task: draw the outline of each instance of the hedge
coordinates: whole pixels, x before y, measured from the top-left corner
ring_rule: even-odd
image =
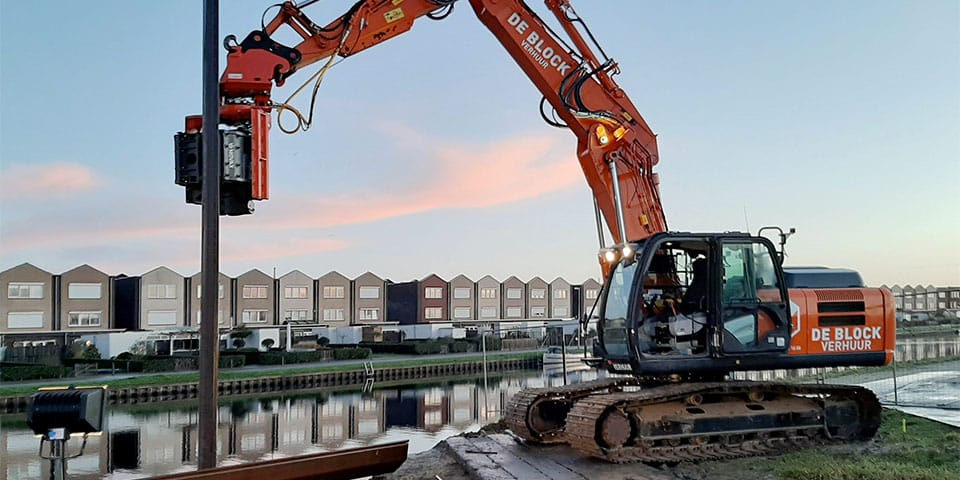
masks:
[[[40,365],[31,365],[33,366],[21,365],[12,366],[8,365],[3,365],[0,369],[0,378],[4,381],[16,381],[40,379],[61,378],[72,376],[73,369],[69,367]]]
[[[265,365],[269,365],[290,364],[315,362],[329,359],[330,354],[327,351],[316,351],[277,352],[262,352],[259,357],[260,364]]]
[[[339,348],[333,350],[333,359],[336,360],[365,359],[370,358],[372,354],[372,350],[368,348],[359,348]]]

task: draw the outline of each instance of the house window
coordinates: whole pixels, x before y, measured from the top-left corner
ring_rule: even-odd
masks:
[[[425,287],[425,298],[430,299],[438,299],[442,298],[442,288],[438,287]]]
[[[223,284],[218,284],[218,298],[223,299],[224,297],[224,288]],[[197,285],[197,299],[201,298],[201,295],[202,285]]]
[[[597,298],[598,296],[599,290],[597,289],[587,289],[585,292],[585,298],[588,299],[592,300]]]
[[[379,316],[379,308],[361,308],[359,312],[359,320],[366,321],[374,321],[378,320]]]
[[[534,317],[545,317],[546,315],[546,307],[538,306],[540,307],[532,307],[531,310],[531,316]]]
[[[426,307],[425,310],[425,319],[440,319],[442,316],[442,308],[438,307]]]
[[[102,298],[102,284],[98,283],[70,283],[68,286],[68,298],[73,299],[98,299]]]
[[[69,321],[68,325],[71,327],[99,327],[101,324],[101,312],[69,312]]]
[[[497,311],[496,307],[481,307],[481,318],[497,318]]]
[[[553,290],[553,298],[556,299],[564,299],[568,298],[568,290],[564,289],[557,289]]]
[[[43,318],[44,316],[43,312],[8,312],[7,323],[9,329],[34,328],[42,328],[44,322]]]
[[[908,310],[912,310],[913,308],[913,303],[908,301],[908,302],[905,303],[905,309]]]
[[[380,286],[361,286],[359,289],[358,295],[360,299],[376,299],[380,298]]]
[[[518,288],[508,288],[506,298],[511,299],[521,299],[522,297],[522,289]]]
[[[945,309],[946,307],[946,302],[939,302],[938,305],[940,309]]]
[[[308,310],[302,309],[294,309],[290,310],[285,310],[284,321],[299,321],[301,322],[309,320],[308,314]]]
[[[480,292],[480,298],[487,299],[497,299],[497,288],[482,288]]]
[[[43,298],[43,283],[10,283],[8,287],[8,299],[39,299]]]
[[[554,307],[553,310],[553,316],[556,317],[566,317],[568,314],[568,308],[566,307]]]
[[[323,320],[329,322],[342,322],[344,319],[344,309],[323,309]]]
[[[147,311],[147,325],[177,325],[177,311]]]
[[[941,290],[938,294],[939,298],[946,298],[946,292],[942,291]]]
[[[521,317],[521,308],[519,307],[508,307],[507,309],[506,316],[509,318],[517,318]]]
[[[304,286],[289,286],[284,288],[284,292],[285,298],[292,299],[304,299],[308,298],[308,287]]]
[[[323,286],[323,298],[330,299],[340,299],[344,298],[345,290],[343,286]]]
[[[546,298],[546,290],[544,289],[531,289],[530,298],[533,299],[542,299]]]
[[[916,299],[916,307],[919,311],[920,310],[924,309],[924,302],[922,299],[918,299],[917,301]]]
[[[470,297],[471,288],[463,287],[458,287],[454,289],[454,299],[469,299]]]
[[[461,319],[467,319],[471,318],[471,307],[455,307],[454,310],[454,318]]]
[[[960,291],[951,291],[950,294],[951,298],[960,298]]]
[[[263,299],[267,298],[267,291],[268,287],[260,285],[249,285],[243,287],[242,293],[243,299]]]
[[[196,325],[200,325],[202,320],[201,316],[201,312],[199,309],[196,313]],[[218,310],[218,324],[222,324],[223,322],[223,312],[222,310]]]
[[[242,323],[267,323],[267,310],[244,310],[242,313]]]
[[[173,299],[177,298],[177,292],[176,285],[170,284],[152,284],[147,286],[147,298],[152,299]]]

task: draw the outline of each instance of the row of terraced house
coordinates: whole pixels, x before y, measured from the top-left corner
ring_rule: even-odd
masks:
[[[525,282],[513,276],[502,282],[488,275],[476,281],[461,274],[448,281],[432,274],[420,280],[396,283],[369,272],[352,279],[334,271],[314,279],[296,269],[278,278],[254,269],[234,278],[220,273],[218,324],[222,330],[243,325],[253,329],[289,324],[326,327],[429,324],[445,323],[466,326],[479,323],[578,318],[589,313],[599,293],[600,285],[594,278],[574,285],[560,277],[549,283],[537,277]],[[163,330],[196,327],[200,322],[200,274],[184,276],[167,267],[159,267],[138,276],[110,275],[85,264],[57,275],[27,263],[0,272],[0,336],[6,346],[71,337],[93,333]]]

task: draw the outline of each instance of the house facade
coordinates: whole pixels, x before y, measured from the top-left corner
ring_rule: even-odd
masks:
[[[352,286],[354,301],[352,324],[356,325],[373,324],[383,323],[386,313],[386,281],[371,272],[367,272],[354,279]]]
[[[454,321],[458,321],[477,320],[476,303],[477,305],[476,292],[477,284],[464,275],[459,275],[450,280],[448,287],[449,303],[449,307],[448,318]]]
[[[501,298],[501,283],[491,276],[487,275],[476,282],[476,300],[477,319],[485,321],[493,321],[501,318],[502,309]]]
[[[279,305],[280,323],[308,324],[317,322],[317,312],[315,300],[314,280],[299,270],[294,270],[279,278]]]
[[[350,325],[354,317],[351,305],[354,297],[350,279],[337,272],[333,271],[320,277],[317,282],[318,300],[318,323],[333,327]]]
[[[236,307],[237,325],[243,325],[249,327],[258,327],[276,325],[275,296],[274,281],[272,277],[257,269],[253,269],[237,277],[236,285]]]
[[[100,331],[110,329],[113,324],[112,320],[113,304],[111,279],[109,275],[86,264],[63,273],[60,278],[60,296],[59,329],[71,331]]]
[[[548,283],[539,277],[535,277],[526,283],[526,296],[527,300],[526,313],[526,318],[533,319],[546,319],[549,315],[549,306]]]
[[[232,308],[233,302],[233,298],[232,279],[222,272],[218,274],[218,289],[217,293],[218,297],[217,314],[218,326],[222,328],[231,328],[236,325]],[[202,296],[201,273],[199,272],[189,278],[189,306],[188,310],[191,315],[189,325],[198,327],[201,323],[201,312]]]
[[[55,303],[54,286],[54,277],[51,273],[27,263],[0,272],[0,286],[3,295],[0,304],[0,333],[23,333],[50,332],[54,330],[54,307]]]
[[[526,311],[526,284],[513,275],[501,284],[502,307],[501,318],[505,320],[523,319]]]
[[[581,284],[581,301],[580,301],[582,316],[581,318],[587,318],[593,310],[593,316],[598,316],[598,312],[594,308],[595,304],[598,309],[599,307],[597,301],[600,294],[601,284],[596,280],[591,278],[585,281]]]
[[[140,276],[139,287],[139,302],[140,330],[147,330],[167,329],[187,326],[185,311],[186,300],[185,295],[185,278],[178,273],[166,267],[158,267]]]
[[[564,319],[573,317],[574,314],[572,306],[572,291],[571,284],[562,278],[558,277],[549,284],[550,310],[550,316],[553,318]]]

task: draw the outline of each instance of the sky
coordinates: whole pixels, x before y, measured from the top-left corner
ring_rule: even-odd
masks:
[[[856,268],[870,285],[960,285],[960,4],[953,0],[833,2],[574,0],[573,5],[623,72],[615,78],[658,136],[662,198],[670,229],[681,231],[755,231],[766,224],[797,228],[787,247],[787,264]],[[316,278],[334,269],[352,278],[368,271],[398,282],[437,274],[448,280],[457,275],[581,280],[600,276],[595,254],[599,247],[591,197],[576,160],[574,134],[545,125],[538,112],[539,93],[463,1],[444,21],[419,20],[409,33],[338,63],[327,75],[317,97],[317,118],[311,130],[288,137],[275,128],[271,135],[271,199],[257,204],[256,214],[221,219],[221,270],[234,277],[252,268],[282,274],[297,269]],[[201,113],[201,1],[50,1],[38,2],[0,1],[0,271],[27,262],[57,274],[86,263],[110,274],[139,275],[163,264],[187,276],[200,270],[200,208],[184,203],[183,188],[174,184],[173,134],[182,129],[184,116]],[[221,1],[220,34],[242,37],[258,26],[269,1]],[[324,24],[343,13],[352,2],[327,0],[305,9],[314,22]],[[318,64],[293,76],[273,97],[283,99],[318,68]],[[546,18],[541,1],[529,4]]]

